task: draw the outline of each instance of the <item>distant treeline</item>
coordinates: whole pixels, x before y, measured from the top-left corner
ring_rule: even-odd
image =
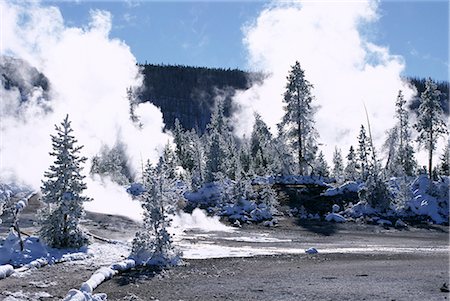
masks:
[[[145,90],[141,92],[140,99],[146,101],[150,101],[161,109],[167,129],[173,129],[175,118],[179,119],[183,127],[187,129],[194,128],[201,134],[209,122],[216,97],[224,97],[224,113],[228,117],[235,108],[232,103],[232,97],[236,90],[244,90],[249,88],[254,81],[262,81],[264,76],[260,73],[250,73],[235,69],[227,69],[183,66],[141,64],[145,78]],[[449,82],[437,82],[438,88],[442,93],[441,102],[445,114],[449,114],[448,96]],[[407,78],[416,88],[420,95],[425,89],[425,78],[415,78]],[[415,97],[408,106],[412,110],[416,110],[420,102],[420,97]],[[395,102],[396,95],[392,95],[392,101]]]
[[[262,74],[250,73],[235,69],[223,69],[199,67],[143,64],[145,65],[141,65],[145,78],[145,90],[142,91],[139,98],[144,101],[149,101],[161,108],[163,114],[164,122],[169,129],[173,129],[175,118],[178,118],[184,128],[193,128],[202,133],[210,120],[210,117],[216,98],[222,98],[224,101],[224,110],[226,116],[230,116],[232,112],[235,108],[232,105],[231,100],[236,90],[244,90],[250,87],[252,82],[262,80]]]

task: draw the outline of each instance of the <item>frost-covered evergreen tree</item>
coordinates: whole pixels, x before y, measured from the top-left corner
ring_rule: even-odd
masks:
[[[220,99],[216,105],[212,115],[210,124],[208,126],[208,148],[206,158],[206,179],[208,182],[220,180],[226,177],[232,179],[236,179],[239,175],[240,172],[239,159],[235,142],[228,124],[228,119],[224,116],[223,103]]]
[[[300,63],[296,62],[290,71],[287,80],[288,80],[283,100],[285,113],[279,126],[280,132],[294,152],[296,157],[298,169],[297,173],[304,176],[307,172],[309,166],[311,168],[312,160],[315,156],[316,146],[316,141],[318,134],[314,126],[315,122],[314,119],[315,109],[312,105],[313,97],[310,91],[313,87],[305,77],[304,72],[301,68]]]
[[[251,135],[250,142],[250,152],[252,159],[252,167],[255,174],[263,176],[263,175],[272,174],[276,166],[276,158],[273,143],[273,138],[269,128],[265,122],[264,122],[259,114],[255,114],[255,121]]]
[[[204,145],[201,140],[201,138],[194,132],[196,131],[191,131],[190,134],[191,147],[190,149],[192,153],[193,163],[193,167],[191,173],[191,182],[192,180],[191,186],[195,191],[200,188],[205,181],[206,176],[205,175],[205,168],[206,170],[205,164],[206,158],[205,152]]]
[[[433,155],[439,138],[448,133],[442,108],[440,104],[440,97],[441,93],[437,88],[436,84],[433,80],[428,79],[425,84],[425,90],[421,95],[421,102],[417,112],[417,120],[414,127],[418,132],[417,142],[428,151],[428,174],[431,180],[433,178],[432,171]]]
[[[130,169],[126,152],[126,148],[124,144],[118,141],[115,146],[110,149],[109,147],[103,146],[99,154],[92,158],[90,174],[98,174],[102,176],[108,176],[113,181],[121,185],[127,185],[132,181],[132,177]]]
[[[344,170],[344,176],[345,180],[352,181],[356,181],[358,178],[358,168],[359,168],[355,151],[354,150],[353,146],[350,146],[349,152],[347,156],[347,164]]]
[[[259,190],[258,195],[259,200],[263,203],[271,214],[275,214],[279,212],[278,211],[279,202],[277,198],[277,194],[272,185],[265,185]]]
[[[135,109],[138,104],[139,103],[135,92],[132,87],[128,87],[126,90],[127,95],[127,99],[129,103],[129,111],[130,119],[134,124],[140,128],[142,128],[142,125],[138,116],[136,115],[135,110]]]
[[[44,180],[41,188],[42,196],[42,201],[49,206],[48,210],[43,210],[40,222],[41,227],[39,231],[39,236],[51,246],[57,248],[77,248],[87,244],[88,240],[86,236],[79,227],[79,221],[84,214],[83,206],[83,202],[92,200],[82,194],[87,185],[83,182],[84,176],[81,175],[82,165],[88,158],[78,156],[82,146],[77,146],[77,141],[72,133],[71,123],[67,114],[60,126],[55,125],[56,131],[56,135],[51,135],[53,150],[50,155],[56,158],[54,163],[44,175],[46,179]]]
[[[335,150],[333,154],[333,167],[332,174],[338,183],[342,183],[344,180],[344,164],[342,156],[341,150],[336,147],[335,146]]]
[[[440,158],[439,171],[440,174],[446,176],[450,176],[450,145],[448,142]]]
[[[176,118],[173,132],[174,140],[175,146],[176,144],[175,152],[179,161],[179,163],[184,170],[191,172],[195,165],[194,158],[192,135],[195,133],[186,132],[182,127],[180,121]]]
[[[168,214],[173,213],[175,208],[174,205],[178,197],[175,188],[175,180],[170,177],[170,167],[162,156],[155,169],[148,161],[144,173],[144,186],[146,190],[141,199],[144,212],[143,225],[143,229],[137,232],[132,244],[132,249],[130,257],[136,260],[138,264],[164,266],[176,264],[179,259],[179,254],[172,245],[171,235],[168,233],[167,229],[170,225],[171,220],[169,219]]]
[[[370,151],[371,151],[369,142],[368,141],[368,137],[366,133],[365,127],[361,124],[360,132],[358,136],[358,147],[357,151],[358,157],[358,164],[360,168],[360,173],[362,180],[366,180],[368,176],[368,172],[370,167],[369,163],[370,155]]]
[[[413,176],[415,171],[417,167],[417,163],[414,157],[414,149],[412,145],[412,140],[410,127],[409,120],[409,116],[404,97],[401,90],[400,90],[397,97],[396,106],[396,115],[398,127],[399,144],[397,153],[396,160],[401,167],[404,174],[408,176]]]
[[[324,177],[329,177],[330,173],[329,171],[329,167],[324,156],[322,151],[319,151],[319,152],[314,162],[314,171],[316,175]]]
[[[387,152],[386,169],[388,175],[397,177],[405,175],[409,177],[413,175],[417,164],[414,158],[414,150],[412,146],[408,112],[406,108],[406,102],[400,89],[397,99],[395,115],[397,122],[394,127],[387,132],[387,138],[384,144],[384,148]]]

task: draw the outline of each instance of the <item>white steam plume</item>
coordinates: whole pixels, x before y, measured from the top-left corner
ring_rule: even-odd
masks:
[[[274,3],[262,11],[254,22],[244,29],[245,36],[244,40],[248,53],[250,69],[264,71],[270,75],[262,84],[255,84],[252,88],[237,95],[236,100],[243,109],[235,116],[238,125],[237,134],[248,134],[251,129],[254,111],[258,112],[274,132],[283,115],[282,98],[286,83],[286,77],[291,66],[298,60],[305,71],[306,78],[314,85],[313,93],[316,97],[315,103],[320,106],[316,118],[316,126],[320,134],[321,148],[330,161],[335,145],[340,146],[345,156],[351,144],[356,146],[359,129],[361,124],[367,125],[363,104],[367,105],[373,134],[378,152],[386,130],[394,124],[394,105],[399,89],[403,90],[406,100],[416,93],[402,81],[401,74],[404,69],[404,63],[402,57],[390,54],[389,49],[372,43],[361,34],[360,27],[378,19],[376,2],[368,1],[301,1],[293,3]]]
[[[142,115],[143,128],[139,129],[129,120],[129,105],[126,95],[126,88],[131,87],[140,88],[143,80],[129,47],[121,41],[109,37],[111,26],[111,15],[104,11],[91,11],[91,22],[83,27],[67,27],[58,8],[42,5],[35,1],[23,4],[0,1],[2,41],[0,45],[1,54],[25,60],[45,75],[50,81],[50,100],[45,107],[38,100],[43,91],[38,89],[34,90],[30,101],[21,105],[17,89],[6,90],[1,86],[1,140],[0,146],[1,156],[0,177],[4,178],[13,176],[36,189],[39,188],[43,174],[52,162],[52,158],[48,154],[51,149],[50,134],[54,134],[54,124],[59,124],[68,113],[76,138],[84,147],[81,154],[89,158],[98,153],[102,145],[113,146],[119,138],[126,146],[130,162],[135,170],[140,170],[141,160],[156,159],[160,148],[172,138],[161,131],[163,128],[162,113],[150,103],[140,104],[135,113]],[[91,197],[100,202],[108,201],[112,207],[117,202],[130,200],[119,200],[120,195],[113,196],[110,189],[113,184],[103,185],[97,184],[86,193]],[[89,166],[83,171],[87,173]]]

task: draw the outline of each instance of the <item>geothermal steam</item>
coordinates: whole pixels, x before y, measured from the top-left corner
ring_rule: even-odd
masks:
[[[298,60],[305,71],[306,78],[314,85],[313,93],[316,97],[315,103],[320,106],[316,118],[316,126],[320,134],[321,146],[330,162],[335,145],[340,146],[345,156],[350,145],[356,145],[356,139],[361,124],[367,125],[364,109],[364,102],[368,110],[375,142],[379,149],[385,131],[393,125],[394,104],[399,89],[403,90],[406,100],[416,93],[402,81],[401,74],[404,69],[404,63],[401,57],[390,54],[388,48],[371,43],[360,31],[378,19],[376,3],[369,1],[316,1],[302,1],[294,3],[275,3],[261,12],[255,21],[244,29],[244,40],[248,53],[250,69],[263,71],[270,75],[262,84],[256,84],[249,90],[239,93],[236,98],[242,109],[236,117],[238,125],[237,134],[248,134],[251,129],[254,111],[259,112],[274,132],[283,114],[282,107],[282,96],[286,83],[286,77],[291,66]]]
[[[50,134],[54,134],[54,124],[59,124],[68,113],[74,133],[80,144],[85,146],[81,154],[89,158],[98,153],[102,145],[112,146],[119,140],[125,143],[131,165],[137,170],[143,160],[156,160],[160,148],[171,139],[162,132],[163,124],[161,111],[150,103],[140,104],[136,112],[142,116],[143,129],[138,129],[129,119],[129,105],[126,95],[126,88],[131,87],[137,89],[142,85],[142,77],[129,47],[119,40],[110,38],[111,16],[107,11],[91,11],[91,22],[82,28],[65,26],[60,11],[54,7],[42,6],[36,2],[22,5],[10,4],[2,2],[0,6],[2,13],[2,34],[1,53],[24,60],[41,72],[50,80],[50,101],[42,101],[43,89],[36,88],[29,93],[27,103],[22,103],[17,89],[5,90],[2,84],[1,129],[1,163],[0,176],[4,179],[15,177],[38,190],[44,172],[54,160],[48,154],[51,149]],[[95,180],[88,178],[88,188],[87,195],[94,198],[95,202],[86,206],[101,211],[100,205],[120,208],[119,204],[128,206],[130,200],[126,193],[115,193],[118,189],[115,184],[107,180]],[[26,79],[27,69],[19,70]],[[85,166],[85,174],[89,170],[89,166]],[[137,216],[135,212],[129,214]]]

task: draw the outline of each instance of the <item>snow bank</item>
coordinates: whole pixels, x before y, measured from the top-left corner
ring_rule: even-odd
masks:
[[[117,274],[124,271],[134,268],[136,264],[135,260],[131,259],[127,259],[120,262],[112,264],[108,267],[102,267],[95,271],[91,277],[85,282],[81,286],[79,290],[74,289],[70,289],[64,300],[65,301],[92,301],[107,300],[107,295],[103,293],[96,294],[92,294],[95,289],[103,282],[110,279]]]
[[[205,183],[201,188],[196,191],[187,191],[183,194],[186,199],[190,202],[201,205],[216,205],[222,200],[223,190],[230,186],[232,182],[227,182],[221,183],[217,182]]]
[[[413,198],[408,202],[406,207],[414,213],[414,214],[429,217],[434,223],[441,224],[448,221],[449,215],[449,202],[448,197],[449,181],[449,177],[444,177],[442,181],[430,183],[430,181],[426,175],[420,175],[411,185],[412,194]]]
[[[329,213],[325,218],[325,220],[329,222],[333,222],[342,223],[347,221],[347,219],[341,215],[337,213]]]
[[[74,289],[71,289],[63,300],[66,301],[102,301],[107,300],[107,295],[103,293],[95,294],[93,295],[89,293]]]
[[[253,201],[242,199],[237,202],[237,203],[225,205],[220,215],[228,217],[231,222],[238,220],[240,222],[260,222],[270,220],[273,218],[272,214],[269,210],[264,203],[257,204]]]
[[[333,196],[340,195],[348,193],[357,193],[364,187],[364,183],[359,183],[352,181],[348,182],[347,182],[340,186],[335,188],[331,188],[327,189],[324,193],[321,194],[324,196]]]
[[[8,264],[6,265],[1,265],[0,268],[0,279],[4,279],[4,278],[8,277],[14,273],[14,267]]]

